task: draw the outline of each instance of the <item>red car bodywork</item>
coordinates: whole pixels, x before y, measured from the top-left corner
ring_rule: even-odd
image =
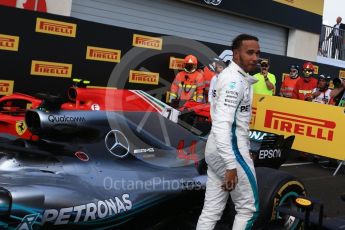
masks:
[[[90,110],[123,111],[128,111],[137,112],[141,111],[146,112],[162,112],[163,107],[159,105],[159,102],[153,102],[145,92],[132,90],[101,88],[85,88],[71,87],[68,91],[69,102],[67,102],[61,105],[61,110]],[[24,119],[25,113],[27,109],[37,109],[43,102],[43,100],[29,95],[18,93],[17,93],[0,98],[0,132],[16,136],[25,139],[32,139],[32,135],[26,126]]]
[[[71,102],[64,103],[61,107],[61,109],[66,110],[93,110],[116,111],[139,111],[154,112],[158,112],[160,109],[148,100],[144,92],[140,91],[120,89],[81,88],[73,87],[69,89],[68,94],[69,99]]]
[[[28,130],[24,121],[24,116],[27,109],[36,109],[42,102],[42,100],[36,98],[29,95],[19,93],[16,93],[0,98],[0,132],[7,133],[11,135],[18,136],[25,139],[30,139],[32,135]]]
[[[205,118],[205,120],[211,121],[210,112],[210,104],[208,103],[203,103],[192,101],[187,101],[183,106],[178,109],[183,112],[184,111],[193,111],[199,116]]]

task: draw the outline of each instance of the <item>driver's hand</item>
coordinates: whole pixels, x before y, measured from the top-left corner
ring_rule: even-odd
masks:
[[[223,185],[221,186],[224,191],[231,191],[236,188],[235,187],[238,182],[237,171],[236,169],[232,169],[230,170],[226,170],[225,174],[224,181]]]

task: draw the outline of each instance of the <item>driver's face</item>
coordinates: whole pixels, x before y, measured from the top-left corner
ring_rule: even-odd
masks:
[[[245,72],[250,72],[255,70],[257,65],[258,60],[260,53],[260,49],[259,44],[257,41],[253,40],[244,40],[241,45],[240,48],[234,51],[234,57],[233,59],[237,65],[238,64]]]

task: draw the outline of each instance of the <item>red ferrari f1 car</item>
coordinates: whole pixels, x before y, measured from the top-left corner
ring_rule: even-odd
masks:
[[[74,83],[68,90],[67,97],[66,99],[54,96],[43,94],[38,94],[34,96],[20,93],[16,93],[0,98],[0,133],[7,133],[25,139],[29,140],[37,138],[28,130],[24,120],[25,112],[30,109],[38,109],[43,108],[53,110],[61,109],[62,110],[89,110],[112,111],[141,112],[154,112],[159,113],[164,116],[177,123],[177,118],[180,113],[179,111],[153,97],[145,92],[138,90],[131,90],[96,88],[86,88],[88,81],[77,79],[73,79]]]

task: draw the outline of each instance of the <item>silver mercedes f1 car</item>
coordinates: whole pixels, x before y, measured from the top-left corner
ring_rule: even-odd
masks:
[[[151,229],[195,229],[197,219],[202,209],[207,167],[204,160],[204,152],[207,136],[198,122],[188,123],[188,119],[172,119],[167,114],[171,114],[172,108],[139,91],[130,93],[126,90],[112,103],[121,103],[123,109],[108,109],[96,98],[105,98],[110,92],[104,89],[86,99],[82,90],[72,90],[69,100],[70,106],[52,98],[45,98],[41,106],[33,110],[28,110],[25,115],[25,122],[31,134],[31,139],[23,139],[5,133],[1,133],[0,155],[0,229]],[[272,220],[279,220],[286,229],[297,229],[301,224],[300,220],[291,215],[280,212],[277,208],[281,206],[295,208],[294,201],[296,197],[307,194],[303,184],[298,178],[277,169],[284,162],[293,142],[293,137],[286,137],[270,134],[258,141],[252,141],[252,150],[255,161],[260,199],[260,215],[255,224],[255,229],[267,229]],[[235,211],[230,199],[222,219],[217,225],[217,229],[230,228]],[[137,108],[130,102],[138,99],[152,107]],[[157,112],[158,105],[161,109]]]

